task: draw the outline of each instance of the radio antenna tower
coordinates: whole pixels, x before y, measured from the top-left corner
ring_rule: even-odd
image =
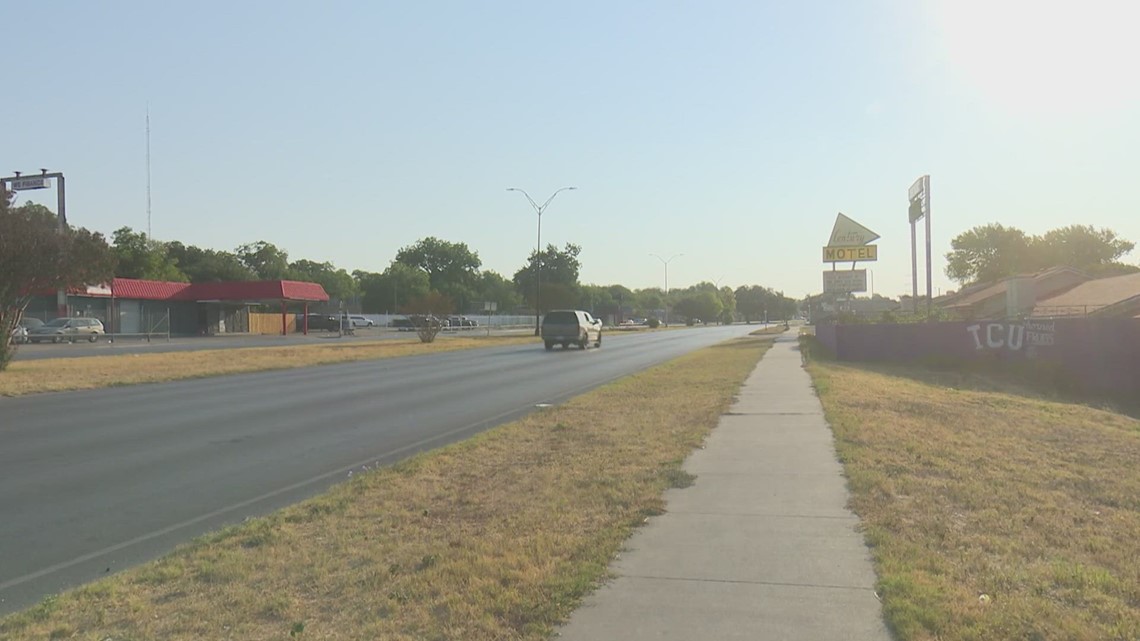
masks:
[[[146,204],[147,226],[147,235],[148,239],[152,239],[151,192],[151,163],[150,140],[149,102],[146,107]]]

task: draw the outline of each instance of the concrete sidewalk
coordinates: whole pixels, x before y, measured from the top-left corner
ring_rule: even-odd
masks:
[[[560,630],[560,638],[573,641],[619,640],[890,640],[873,587],[875,577],[856,517],[846,508],[847,492],[828,427],[808,376],[802,369],[794,335],[782,335],[746,381],[729,413],[723,416],[704,447],[685,460],[684,469],[698,477],[692,487],[667,492],[667,511],[634,534],[611,569],[618,577],[593,594]]]

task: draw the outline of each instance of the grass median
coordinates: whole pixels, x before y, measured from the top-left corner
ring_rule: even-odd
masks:
[[[481,347],[537,343],[533,336],[450,337],[425,344],[414,338],[293,345],[273,347],[234,348],[160,353],[124,354],[75,358],[16,361],[0,374],[0,396],[16,396],[37,393],[89,389],[225,375],[435,353]]]
[[[857,366],[817,360],[809,365],[848,477],[853,506],[863,522],[879,576],[878,588],[888,623],[902,641],[1016,639],[1080,641],[1140,639],[1140,458],[1140,421],[1120,413],[1038,396],[1014,379],[910,366]]]
[[[206,639],[545,639],[607,572],[607,566],[633,529],[663,509],[663,490],[692,482],[679,464],[707,436],[773,338],[750,336],[711,347],[621,380],[463,442],[421,455],[395,466],[360,473],[325,494],[282,511],[203,537],[162,559],[46,600],[32,609],[0,620],[0,639],[161,639],[174,641]]]

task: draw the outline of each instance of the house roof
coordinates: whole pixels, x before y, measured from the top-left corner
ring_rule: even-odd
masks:
[[[323,302],[330,300],[321,284],[297,281],[252,281],[185,283],[132,279],[114,278],[109,293],[88,295],[112,295],[117,298],[148,300],[191,301],[276,300]]]
[[[116,278],[112,281],[111,293],[114,297],[119,298],[150,300],[186,300],[179,296],[193,285],[186,283]]]
[[[988,285],[977,285],[966,288],[958,294],[946,300],[944,304],[945,308],[968,308],[998,296],[1004,297],[1011,281],[1022,279],[1031,279],[1036,282],[1040,282],[1052,276],[1066,272],[1085,278],[1089,277],[1083,272],[1068,266],[1059,266],[1040,271],[1035,273],[1019,275],[1007,278]]]
[[[1140,306],[1140,272],[1130,274],[1098,279],[1085,282],[1056,296],[1039,301],[1034,310],[1034,315],[1054,316],[1077,315],[1084,315],[1110,307],[1133,302]]]
[[[193,300],[266,300],[327,301],[329,297],[320,284],[296,281],[243,281],[241,282],[211,282],[194,284],[190,293]]]

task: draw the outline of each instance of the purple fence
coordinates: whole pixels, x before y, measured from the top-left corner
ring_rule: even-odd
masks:
[[[931,360],[970,361],[988,360],[1015,361],[1041,361],[1061,366],[1080,387],[1095,391],[1140,393],[1140,319],[1096,318],[1007,321],[981,321],[911,324],[857,324],[845,325],[825,324],[816,327],[816,337],[841,360],[901,362]]]

